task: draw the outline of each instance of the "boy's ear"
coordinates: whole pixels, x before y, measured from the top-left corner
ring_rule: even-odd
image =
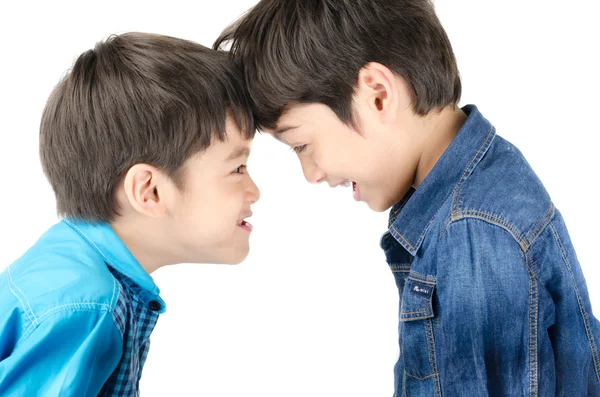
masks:
[[[130,205],[140,214],[154,218],[164,215],[167,210],[167,204],[165,199],[166,179],[159,170],[158,168],[145,164],[136,164],[129,169],[124,178],[123,183],[124,192]]]
[[[359,101],[364,104],[377,115],[381,122],[388,123],[395,121],[397,111],[400,99],[398,83],[394,74],[389,68],[379,63],[371,62],[361,68],[358,75],[357,88],[357,93],[359,97]]]

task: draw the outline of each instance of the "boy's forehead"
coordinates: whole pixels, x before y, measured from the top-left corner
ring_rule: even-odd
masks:
[[[216,139],[215,142],[226,146],[237,146],[245,144],[250,145],[253,139],[249,139],[246,134],[242,131],[235,121],[228,117],[226,123],[225,129],[224,140],[220,140]]]
[[[281,140],[282,136],[287,132],[293,130],[299,126],[299,120],[293,115],[296,113],[294,109],[290,109],[288,108],[279,118],[276,122],[274,128],[270,129],[265,129],[265,133],[266,132],[274,136],[276,139]]]
[[[225,161],[231,161],[240,158],[250,156],[251,147],[253,140],[243,136],[239,128],[232,132],[229,128],[224,141],[220,141],[219,143],[221,155]]]
[[[273,133],[282,133],[297,128],[301,125],[314,122],[315,120],[319,120],[331,110],[328,106],[321,103],[312,102],[310,103],[296,103],[288,105],[281,114],[275,123],[275,127],[270,131]]]
[[[250,155],[250,143],[246,144],[248,145],[241,144],[237,146],[232,147],[229,151],[229,153],[226,158],[225,161],[232,161],[240,158],[247,157]]]
[[[198,154],[199,159],[206,161],[226,162],[249,155],[251,150],[251,146],[253,139],[250,139],[243,135],[239,129],[235,129],[227,128],[224,138],[222,140],[215,136],[211,140],[210,145]]]
[[[287,132],[295,129],[299,126],[296,125],[286,124],[279,124],[272,130],[268,130],[267,132],[274,136],[276,139],[281,140],[282,136]]]

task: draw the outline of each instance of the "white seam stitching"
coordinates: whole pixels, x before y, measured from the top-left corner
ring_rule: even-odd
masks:
[[[18,287],[14,282],[11,275],[10,266],[7,269],[7,273],[9,281],[9,287],[11,291],[19,300],[23,306],[23,308],[29,319],[33,323],[37,324],[38,320],[33,312],[29,301],[25,295]],[[30,313],[28,313],[24,303],[23,302],[16,292],[12,289],[11,284],[15,287],[26,301],[29,308]],[[31,317],[33,317],[33,322],[31,318]]]
[[[79,303],[73,303],[56,306],[51,309],[48,310],[41,315],[38,319],[39,320],[43,320],[41,319],[47,317],[51,314],[50,313],[55,311],[58,309],[66,307],[82,305],[87,306],[93,306],[108,307],[110,312],[110,308],[108,305],[99,303],[89,302],[81,302]],[[24,336],[34,324],[31,324],[23,333]],[[40,325],[38,321],[38,323],[36,326]]]

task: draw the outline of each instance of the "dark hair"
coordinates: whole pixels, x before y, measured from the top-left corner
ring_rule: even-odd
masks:
[[[242,75],[226,54],[186,40],[160,35],[141,33],[127,33],[110,37],[78,57],[70,71],[56,87],[50,96],[43,112],[40,130],[40,156],[44,171],[55,193],[59,215],[94,221],[111,221],[119,213],[114,190],[129,168],[138,163],[147,163],[165,171],[179,187],[183,187],[182,165],[191,156],[204,150],[216,139],[223,141],[226,137],[226,115],[231,115],[246,137],[252,138],[255,132],[254,119],[247,101]]]
[[[287,105],[298,103],[322,103],[330,107],[342,121],[352,125],[352,98],[360,69],[370,62],[378,62],[385,65],[406,80],[412,91],[412,105],[415,113],[422,115],[458,102],[461,94],[461,83],[455,58],[448,38],[429,0],[261,0],[258,4],[225,30],[212,47],[218,49],[231,42],[230,52],[243,68],[257,122],[262,127],[273,128]]]

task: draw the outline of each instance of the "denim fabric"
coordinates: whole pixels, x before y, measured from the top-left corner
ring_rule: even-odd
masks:
[[[540,181],[517,148],[496,134],[495,129],[473,105],[462,108],[469,117],[451,144],[419,187],[409,192],[390,212],[389,231],[382,236],[381,243],[400,292],[399,334],[400,356],[394,368],[396,397],[433,396],[456,397],[499,396],[600,396],[600,325],[593,315],[584,278],[563,220]]]

